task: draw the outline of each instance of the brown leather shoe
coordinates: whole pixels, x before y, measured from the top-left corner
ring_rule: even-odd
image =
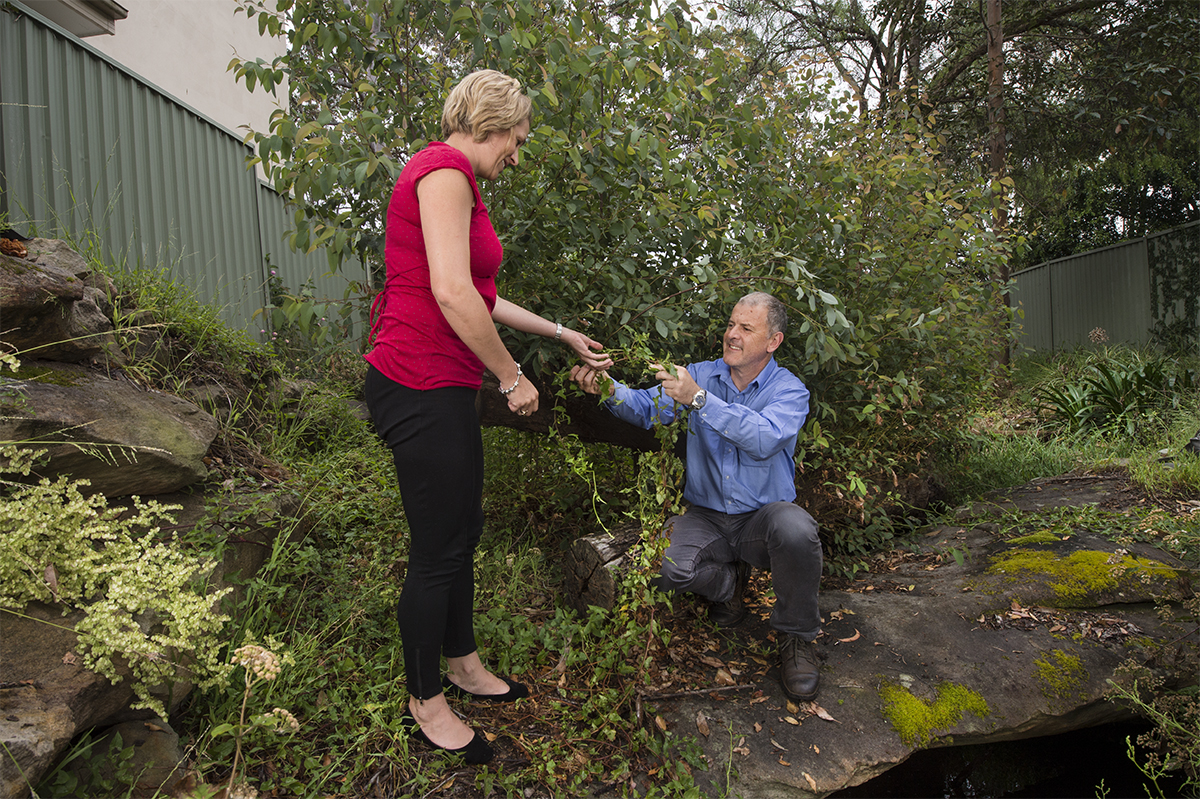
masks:
[[[786,635],[780,646],[781,664],[781,682],[786,695],[798,701],[809,701],[817,696],[819,684],[819,663],[815,642],[807,642],[795,635]]]
[[[751,569],[748,563],[740,561],[735,564],[736,572],[736,582],[733,596],[727,601],[718,603],[714,602],[709,605],[709,620],[719,627],[732,627],[743,621],[748,612],[743,600]]]

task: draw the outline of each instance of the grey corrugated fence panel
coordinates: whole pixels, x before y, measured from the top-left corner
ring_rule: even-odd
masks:
[[[1161,343],[1162,327],[1169,325],[1187,337],[1200,339],[1200,221],[1172,230],[1040,264],[1015,274],[1014,296],[1023,309],[1021,345],[1037,349],[1065,349],[1088,345],[1091,331],[1102,328],[1110,341],[1139,345]]]
[[[239,137],[46,20],[22,7],[0,13],[0,210],[15,228],[33,227],[40,234],[75,238],[94,233],[102,256],[128,268],[166,268],[175,279],[194,289],[201,300],[218,306],[227,324],[257,333],[262,321],[252,319],[265,302],[265,251],[287,287],[296,288],[310,278],[326,295],[341,298],[350,269],[329,277],[324,253],[296,254],[280,242],[281,227],[264,234],[263,220],[282,225],[289,216],[280,197],[264,187],[244,162],[249,151]]]
[[[1064,260],[1055,269],[1052,303],[1056,348],[1075,348],[1089,343],[1089,336],[1093,330],[1102,329],[1110,341],[1146,346],[1150,340],[1150,319],[1149,278],[1144,240],[1137,240],[1094,251],[1084,256]]]
[[[1051,271],[1048,264],[1043,264],[1021,272],[1015,282],[1011,298],[1014,306],[1020,309],[1022,314],[1018,321],[1021,333],[1020,342],[1022,346],[1037,350],[1050,351],[1054,349],[1054,333],[1053,316],[1051,312]]]

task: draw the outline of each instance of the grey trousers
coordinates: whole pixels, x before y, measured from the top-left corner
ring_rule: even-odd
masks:
[[[772,629],[810,641],[819,634],[821,621],[818,605],[818,595],[823,559],[817,524],[805,510],[791,502],[776,502],[750,513],[731,515],[698,506],[668,520],[663,531],[671,541],[665,553],[658,583],[663,590],[680,590],[696,593],[713,602],[726,602],[734,595],[737,561],[744,561],[755,567],[771,571],[776,601],[769,621]]]

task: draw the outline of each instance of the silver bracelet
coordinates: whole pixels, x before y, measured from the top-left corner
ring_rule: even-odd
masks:
[[[557,342],[561,341],[561,338],[563,330],[563,326],[561,322],[558,322],[554,339]]]
[[[517,367],[518,374],[514,383],[511,387],[507,389],[500,387],[499,390],[502,395],[507,396],[514,392],[519,384],[523,372],[519,363],[514,361],[514,363]]]

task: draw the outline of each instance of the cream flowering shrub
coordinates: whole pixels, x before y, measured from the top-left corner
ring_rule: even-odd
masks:
[[[154,686],[175,681],[181,672],[198,687],[206,687],[223,682],[233,666],[218,659],[219,635],[228,618],[217,611],[217,601],[231,589],[206,594],[198,579],[215,565],[213,560],[192,556],[156,539],[162,521],[173,523],[170,512],[179,508],[135,499],[133,511],[109,507],[104,495],[84,496],[79,489],[88,483],[61,477],[53,481],[44,478],[32,485],[6,482],[0,495],[0,608],[19,610],[33,600],[62,606],[63,615],[80,608],[86,615],[76,626],[84,665],[118,684],[123,678],[119,663],[127,664],[136,698],[133,708],[148,708],[166,718],[167,710],[152,694]],[[0,473],[28,475],[37,452],[0,446]]]

